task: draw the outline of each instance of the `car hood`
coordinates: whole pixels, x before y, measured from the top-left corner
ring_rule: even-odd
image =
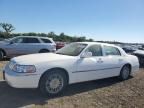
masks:
[[[55,62],[65,60],[75,58],[72,56],[63,55],[52,53],[37,53],[39,54],[34,54],[26,55],[15,57],[12,59],[10,60],[13,61],[19,64],[26,65],[33,65],[38,63],[47,62]]]

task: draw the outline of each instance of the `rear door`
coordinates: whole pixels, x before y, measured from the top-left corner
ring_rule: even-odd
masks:
[[[120,71],[124,63],[124,59],[122,55],[121,54],[121,53],[117,47],[110,46],[104,45],[103,48],[104,55],[102,59],[102,61],[104,61],[103,69],[107,71],[106,72],[102,74],[105,74],[105,78],[106,77],[118,76],[120,73]]]
[[[38,38],[30,37],[25,37],[23,43],[20,44],[23,45],[23,54],[27,54],[38,53],[39,52],[41,48],[41,44]]]

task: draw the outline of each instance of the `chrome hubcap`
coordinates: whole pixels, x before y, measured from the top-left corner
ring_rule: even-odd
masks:
[[[52,74],[54,75],[49,76],[48,80],[46,82],[46,88],[49,93],[58,93],[63,87],[63,79],[61,75],[57,74]]]
[[[55,78],[56,79],[52,79],[50,83],[50,87],[54,89],[56,88],[60,85],[60,81],[59,80]]]

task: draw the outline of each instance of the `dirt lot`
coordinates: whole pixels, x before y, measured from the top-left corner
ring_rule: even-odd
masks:
[[[45,98],[37,91],[39,90],[31,89],[15,89],[8,86],[5,82],[6,81],[0,81],[0,108],[15,108],[19,107],[30,108],[77,108],[143,108],[144,106],[144,69],[141,69],[137,75],[135,77],[123,82],[121,82],[116,78],[111,78],[100,80],[83,83],[75,84],[71,85],[66,88],[65,93],[58,97],[52,98]],[[1,67],[7,62],[5,61],[1,61],[0,63],[0,67]],[[2,74],[0,71],[0,80],[2,80]]]

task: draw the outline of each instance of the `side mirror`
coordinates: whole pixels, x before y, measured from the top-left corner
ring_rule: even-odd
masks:
[[[92,52],[85,52],[79,57],[84,58],[92,57]]]

